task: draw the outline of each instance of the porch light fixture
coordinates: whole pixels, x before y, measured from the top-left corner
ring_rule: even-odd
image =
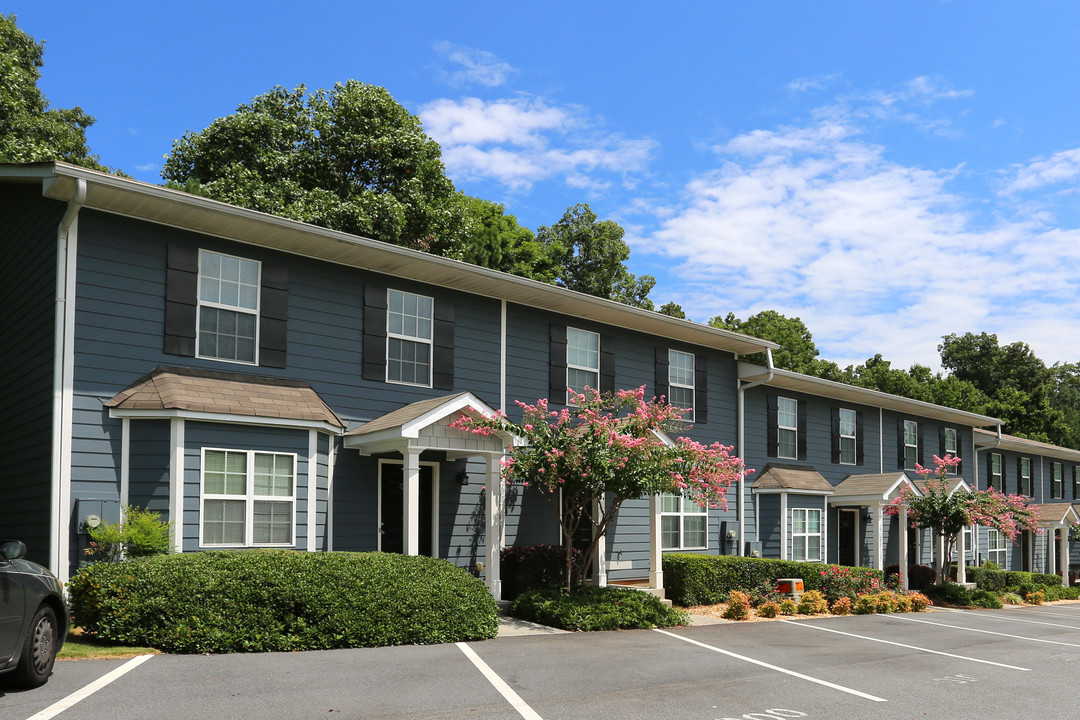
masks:
[[[459,484],[463,486],[469,485],[469,476],[466,470],[462,469],[457,475],[456,478]]]
[[[866,525],[871,525],[872,523],[873,517],[873,513],[871,509],[868,509],[867,512],[866,521]]]

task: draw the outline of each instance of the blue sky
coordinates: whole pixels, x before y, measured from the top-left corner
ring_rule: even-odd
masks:
[[[20,27],[47,44],[41,86],[55,107],[81,106],[97,118],[88,140],[103,162],[148,182],[160,183],[160,165],[172,142],[277,85],[327,87],[350,78],[386,87],[442,146],[447,170],[460,190],[502,203],[531,229],[557,221],[568,206],[581,201],[627,228],[631,271],[656,275],[655,302],[678,301],[693,320],[772,309],[804,319],[825,357],[848,365],[879,352],[898,365],[937,363],[936,345],[946,333],[996,332],[1003,342],[1026,341],[1047,362],[1080,360],[1080,293],[1073,268],[1080,259],[1079,3],[1071,2],[687,2],[405,3],[157,2],[9,0],[3,12],[17,14]]]

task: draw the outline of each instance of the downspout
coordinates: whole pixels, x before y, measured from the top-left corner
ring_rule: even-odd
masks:
[[[774,364],[771,349],[766,349],[767,374],[764,378],[745,384],[737,380],[737,431],[738,453],[745,463],[745,433],[744,410],[745,403],[744,396],[745,390],[772,381],[774,374]],[[745,467],[740,471],[737,513],[737,520],[739,529],[738,544],[738,556],[746,555],[746,546],[745,535],[746,523],[745,512],[747,497],[747,491],[745,485]]]
[[[54,332],[54,366],[53,431],[51,469],[50,547],[50,570],[65,583],[69,576],[72,423],[73,401],[75,286],[77,246],[77,216],[85,201],[87,189],[85,179],[77,178],[74,192],[60,223],[57,235],[57,257]]]

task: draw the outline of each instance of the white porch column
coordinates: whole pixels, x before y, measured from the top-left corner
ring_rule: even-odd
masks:
[[[1047,555],[1045,572],[1050,573],[1054,572],[1056,557],[1056,545],[1054,540],[1055,528],[1049,527],[1047,534]]]
[[[171,418],[170,425],[171,460],[169,474],[170,491],[169,496],[169,515],[171,539],[173,544],[173,551],[179,553],[183,551],[184,464],[185,456],[185,420],[181,418]]]
[[[957,554],[957,583],[966,583],[966,550],[965,535],[963,529],[957,534],[956,545],[958,549]]]
[[[909,590],[909,574],[908,569],[909,565],[908,552],[908,529],[907,506],[902,504],[899,508],[898,520],[900,531],[899,562],[899,570],[902,580],[901,589],[905,590]]]
[[[503,547],[503,523],[505,496],[505,485],[501,477],[500,458],[489,454],[486,458],[486,519],[485,548],[486,554],[485,583],[496,601],[501,600],[501,551]]]
[[[1070,562],[1070,558],[1068,536],[1068,525],[1060,529],[1061,535],[1059,539],[1059,550],[1058,554],[1060,559],[1059,565],[1062,571],[1062,585],[1068,588],[1068,577]]]
[[[948,582],[949,578],[949,569],[947,560],[943,560],[945,551],[945,543],[944,536],[935,533],[936,543],[934,561],[935,559],[935,565],[940,564],[945,577],[936,578],[938,582]]]
[[[874,528],[874,563],[873,567],[880,570],[884,570],[884,552],[882,510],[883,512],[883,505],[879,503],[874,510],[874,519],[875,523]]]
[[[606,538],[606,536],[601,536],[596,543],[596,553],[593,560],[593,570],[594,584],[600,587],[607,587]],[[594,504],[593,511],[594,526],[593,524],[593,536],[595,539],[596,527],[595,522],[601,517],[602,507],[605,500],[602,493],[600,497]]]
[[[404,458],[403,473],[403,506],[404,554],[414,556],[419,555],[419,497],[420,493],[419,482],[419,460],[420,450],[411,448],[403,451]]]
[[[659,494],[650,497],[649,513],[650,517],[650,561],[649,584],[650,589],[663,589],[661,517],[661,502]]]

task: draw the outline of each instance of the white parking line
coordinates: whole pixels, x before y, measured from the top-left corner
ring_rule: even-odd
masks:
[[[462,642],[456,642],[457,646],[484,676],[525,720],[544,720],[541,716],[537,713],[497,674],[466,644]]]
[[[132,670],[139,665],[150,659],[153,655],[148,654],[138,656],[111,671],[105,675],[27,719],[30,720],[48,720],[58,715],[74,705]]]
[[[1012,622],[1035,624],[1067,629],[1080,630],[1080,626],[1065,625],[1057,623],[1011,617],[988,613],[976,613],[972,616],[984,619],[994,619]],[[962,613],[966,611],[947,609],[942,609],[947,612]]]
[[[654,631],[712,651],[769,669],[860,697],[877,702],[887,702],[886,698],[882,698],[826,681],[815,678],[758,660],[744,656],[679,635],[667,631],[654,628]]]
[[[1036,642],[1073,647],[1080,647],[1080,644],[1055,641],[990,631],[951,625],[943,623],[939,623],[906,617],[902,615],[887,614],[882,617],[944,627],[963,631],[994,635]]]
[[[891,645],[927,653],[992,665],[1005,668],[1023,671],[1029,671],[1032,669],[1009,665],[971,657],[934,650],[877,638],[850,633],[808,624],[804,622],[797,622],[782,620],[782,622],[804,628],[808,628]]]

